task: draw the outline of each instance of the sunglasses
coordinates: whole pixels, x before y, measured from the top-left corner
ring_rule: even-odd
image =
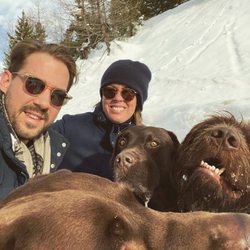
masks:
[[[102,95],[107,99],[111,99],[115,97],[118,91],[118,89],[114,87],[110,86],[104,86],[101,90]],[[121,92],[121,95],[124,100],[124,101],[128,102],[133,100],[137,93],[136,91],[130,88],[123,88]]]
[[[10,74],[18,76],[22,79],[25,84],[25,88],[26,92],[30,94],[35,96],[41,94],[45,89],[49,89],[51,92],[51,98],[50,100],[52,105],[59,107],[65,104],[68,100],[72,99],[72,97],[68,95],[66,91],[61,89],[51,87],[42,80],[38,78],[28,74],[22,74],[17,72],[13,72]]]

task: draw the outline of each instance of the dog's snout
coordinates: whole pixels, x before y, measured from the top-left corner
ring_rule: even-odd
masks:
[[[134,164],[135,160],[135,159],[132,154],[131,154],[127,152],[121,152],[118,156],[117,154],[116,161],[118,164],[128,166],[128,167]]]
[[[217,128],[212,131],[211,136],[215,138],[219,143],[224,145],[225,146],[229,148],[238,148],[239,146],[239,141],[237,138],[237,136],[233,130],[229,128],[223,127],[219,128]]]

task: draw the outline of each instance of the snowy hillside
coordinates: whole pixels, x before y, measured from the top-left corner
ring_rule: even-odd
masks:
[[[144,62],[150,67],[153,75],[149,90],[149,97],[144,106],[143,115],[145,124],[163,127],[175,132],[181,141],[191,127],[211,113],[222,110],[232,111],[238,118],[242,114],[246,119],[250,119],[250,13],[250,0],[192,0],[145,22],[144,26],[140,28],[136,36],[126,40],[113,42],[111,48],[111,53],[108,57],[103,48],[93,51],[87,61],[78,61],[80,72],[79,83],[69,92],[75,98],[61,110],[58,118],[67,113],[79,113],[93,110],[93,106],[100,100],[99,92],[100,80],[105,69],[115,60],[127,58]]]

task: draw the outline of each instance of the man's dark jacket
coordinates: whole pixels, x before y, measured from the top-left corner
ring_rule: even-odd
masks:
[[[15,188],[25,183],[28,179],[28,173],[24,164],[16,158],[12,149],[12,144],[9,130],[7,126],[5,118],[3,116],[2,112],[0,112],[0,201],[11,191]],[[68,147],[68,143],[66,139],[62,137],[63,136],[49,128],[50,141],[51,143],[51,160],[50,171],[53,172],[56,170],[62,159]]]
[[[129,126],[134,125],[129,121],[119,125],[111,123],[106,117],[100,107],[98,106],[94,112],[90,112],[74,115],[64,115],[62,119],[54,123],[52,127],[68,139],[70,145],[61,164],[60,163],[59,169],[64,168],[68,169],[74,172],[84,172],[93,174],[113,180],[113,174],[111,160],[113,149],[117,135],[120,132]]]

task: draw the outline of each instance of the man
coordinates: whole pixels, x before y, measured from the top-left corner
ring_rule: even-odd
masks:
[[[73,59],[64,47],[56,44],[45,44],[35,41],[24,41],[17,44],[13,49],[10,55],[10,62],[8,68],[2,72],[0,80],[0,183],[0,199],[2,199],[13,189],[25,183],[27,179],[39,174],[43,174],[53,172],[60,163],[67,148],[67,143],[64,137],[48,128],[54,121],[63,104],[71,98],[67,93],[71,87],[76,76],[76,65]]]

